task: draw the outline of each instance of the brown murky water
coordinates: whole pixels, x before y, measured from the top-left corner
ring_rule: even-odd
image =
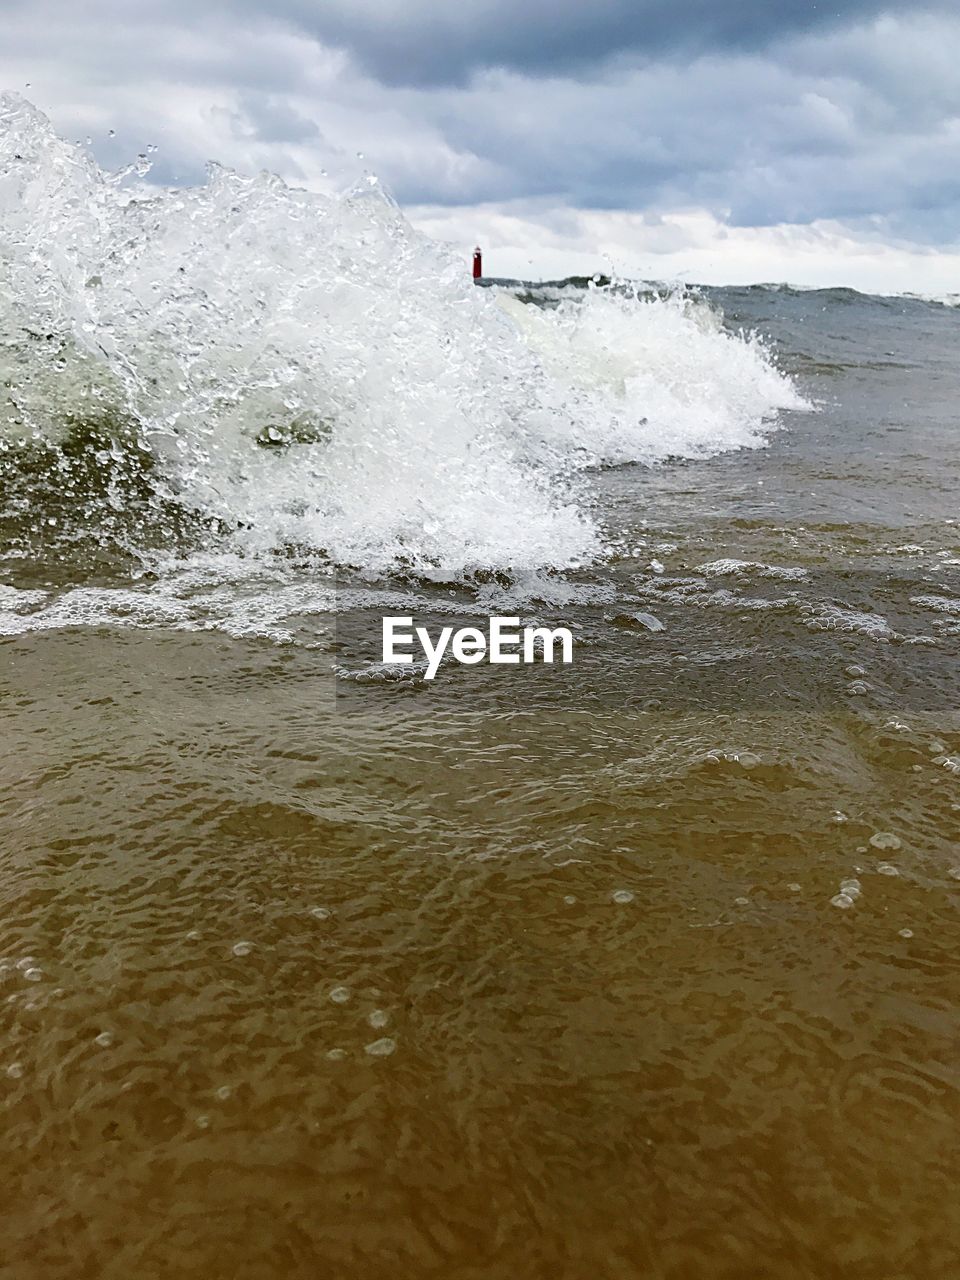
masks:
[[[2,971],[4,1262],[11,1277],[422,1277],[951,1275],[958,1261],[958,913],[960,884],[950,877],[958,820],[950,769],[931,762],[932,729],[887,729],[843,702],[831,713],[678,709],[417,706],[408,694],[336,698],[318,655],[211,635],[94,631],[20,637],[3,647]],[[844,877],[861,883],[853,907],[830,905]],[[749,743],[751,755],[719,757],[719,744]]]
[[[960,1275],[960,952],[960,544],[957,529],[955,314],[913,304],[744,292],[720,298],[733,323],[761,323],[823,413],[790,417],[766,450],[653,470],[626,468],[596,474],[596,505],[629,549],[579,573],[466,580],[332,579],[308,559],[203,560],[157,576],[96,555],[69,530],[50,493],[5,472],[0,625],[0,1167],[3,1280],[425,1280],[915,1280]],[[378,681],[374,645],[383,613],[415,611],[425,621],[513,612],[576,628],[577,656],[571,668],[443,668],[434,685]]]

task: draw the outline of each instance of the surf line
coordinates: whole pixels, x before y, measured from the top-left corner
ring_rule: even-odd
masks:
[[[416,638],[427,662],[424,679],[433,680],[447,650],[454,661],[471,666],[486,660],[492,664],[515,665],[544,662],[553,664],[558,649],[562,665],[573,662],[573,637],[569,628],[524,627],[521,632],[519,616],[493,616],[489,617],[487,631],[471,626],[455,629],[450,626],[441,627],[435,641],[424,626],[413,627],[413,616],[388,616],[382,618],[382,659],[385,664],[413,665],[417,661],[411,649]],[[397,646],[411,646],[402,651]]]

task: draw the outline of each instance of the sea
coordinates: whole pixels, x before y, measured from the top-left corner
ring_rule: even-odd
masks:
[[[333,198],[212,165],[205,185],[164,190],[146,181],[146,161],[108,174],[22,97],[3,95],[0,102],[0,1162],[3,1280],[584,1280],[916,1280],[960,1275],[960,678],[960,315],[953,280],[939,299],[772,285],[720,288],[613,279],[473,284],[464,254],[418,233],[374,177]],[[573,632],[571,664],[442,664],[436,676],[382,661],[381,623],[388,614],[431,627],[484,625],[491,615]]]

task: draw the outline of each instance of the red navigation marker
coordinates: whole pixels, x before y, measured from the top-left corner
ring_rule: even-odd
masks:
[[[475,248],[473,255],[473,279],[476,280],[482,277],[482,253],[479,246]]]

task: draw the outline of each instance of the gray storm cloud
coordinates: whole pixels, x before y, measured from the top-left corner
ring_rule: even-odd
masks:
[[[496,66],[529,75],[589,75],[598,65],[629,55],[651,58],[692,55],[725,50],[753,50],[793,34],[834,29],[878,15],[891,7],[880,0],[776,0],[593,0],[527,0],[523,5],[511,0],[404,0],[332,0],[311,4],[291,0],[285,12],[292,21],[321,40],[348,49],[358,63],[384,83],[403,85],[463,84],[475,72]],[[917,7],[908,3],[896,6],[897,13]]]
[[[208,155],[242,167],[271,167],[294,181],[314,181],[327,165],[346,171],[359,151],[405,204],[451,208],[525,201],[542,209],[627,210],[658,216],[671,210],[702,209],[734,227],[834,219],[929,244],[955,243],[960,199],[960,14],[948,3],[889,7],[874,0],[781,0],[670,0],[527,0],[405,0],[281,0],[269,6],[249,0],[213,0],[201,8],[176,0],[23,3],[5,5],[0,85],[27,92],[68,132],[92,134],[98,155],[111,163],[135,140],[161,142],[155,178],[164,181],[195,179]],[[123,126],[108,144],[102,124],[119,118]]]

